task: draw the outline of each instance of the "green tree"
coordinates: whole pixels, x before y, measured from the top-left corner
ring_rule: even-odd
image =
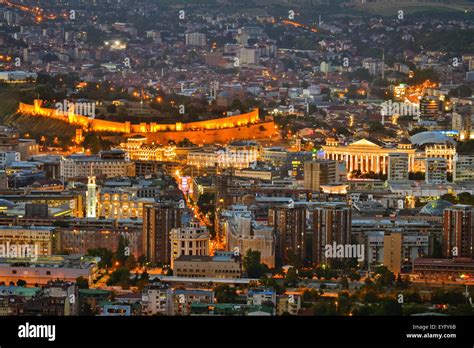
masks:
[[[389,287],[393,286],[395,279],[395,277],[393,273],[385,266],[380,266],[375,269],[375,277],[374,275],[376,285],[382,287]]]
[[[105,248],[99,247],[100,248],[90,249],[86,252],[88,256],[94,256],[99,257],[102,259],[99,263],[99,267],[102,268],[107,268],[112,266],[113,258],[113,252],[110,250]]]
[[[298,271],[294,268],[296,267],[292,267],[290,268],[289,268],[284,281],[284,285],[288,287],[294,287],[298,285],[298,280],[299,280],[297,272]]]
[[[89,283],[87,279],[81,276],[77,278],[76,279],[76,283],[79,289],[88,289],[89,287]]]
[[[106,284],[109,286],[120,285],[124,289],[129,287],[130,285],[130,272],[127,268],[123,267],[121,267],[111,273],[109,279],[108,279]]]
[[[243,262],[243,267],[247,274],[248,278],[255,278],[259,279],[268,271],[268,267],[261,263],[261,255],[260,251],[254,251],[251,249],[249,249],[244,257]]]
[[[114,256],[114,263],[119,261],[120,266],[121,266],[125,265],[127,260],[131,254],[130,255],[129,241],[124,236],[120,236],[118,244],[117,249]]]
[[[219,285],[214,289],[217,302],[218,303],[236,303],[237,297],[236,289],[232,288],[228,285]]]

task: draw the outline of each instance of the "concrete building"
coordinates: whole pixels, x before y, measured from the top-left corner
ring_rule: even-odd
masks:
[[[154,283],[148,285],[143,288],[142,293],[141,301],[142,307],[142,315],[148,316],[149,315],[158,315],[156,314],[166,315],[169,310],[169,306],[168,297],[169,286],[165,284],[161,283]]]
[[[7,245],[13,246],[14,245],[27,245],[32,246],[31,254],[33,253],[32,257],[52,255],[54,250],[55,229],[52,227],[36,227],[6,226],[0,226],[0,245],[6,246]],[[2,255],[0,257],[8,257],[4,255]]]
[[[447,181],[447,161],[443,158],[428,158],[424,161],[426,162],[425,167],[426,168],[425,173],[425,182],[428,184],[445,184]]]
[[[118,177],[135,176],[135,165],[123,154],[119,157],[110,158],[104,154],[97,156],[88,156],[84,154],[74,154],[60,159],[60,173],[61,177],[66,179],[75,178],[85,178],[92,175],[98,177],[98,176],[113,177]]]
[[[185,40],[186,46],[199,46],[201,47],[206,46],[206,35],[201,33],[195,32],[191,33],[186,33],[185,36]]]
[[[173,161],[176,156],[176,146],[165,146],[154,144],[147,144],[147,138],[143,136],[134,136],[129,138],[128,138],[126,142],[120,144],[119,148],[127,153],[128,157],[133,161]]]
[[[443,231],[443,253],[444,257],[462,257],[474,259],[474,232],[473,207],[468,205],[455,205],[445,209],[443,217],[444,230]]]
[[[104,248],[113,251],[117,250],[119,245],[119,241],[121,237],[127,239],[130,254],[137,258],[142,255],[142,230],[139,228],[131,228],[128,226],[103,228],[95,227],[73,227],[61,228],[58,232],[57,249],[62,253],[67,252],[70,254],[87,254],[89,249]]]
[[[409,158],[408,154],[404,153],[391,153],[388,157],[388,181],[407,181],[409,178]]]
[[[245,256],[249,250],[259,251],[262,263],[266,264],[270,268],[275,268],[275,239],[272,227],[264,226],[258,223],[254,220],[250,211],[248,211],[246,206],[240,205],[229,206],[229,210],[222,212],[221,215],[224,221],[223,234],[225,236],[227,249],[231,251],[237,251],[240,255]]]
[[[326,245],[331,245],[335,243],[338,245],[347,245],[351,244],[351,209],[345,203],[327,203],[312,209],[313,240],[312,252],[313,264],[319,264],[328,263],[331,259],[326,257],[325,251]]]
[[[471,130],[472,128],[472,124],[471,113],[463,113],[453,112],[452,115],[452,129],[458,131],[460,140],[465,141],[470,139]]]
[[[127,219],[131,218],[142,219],[144,206],[154,203],[154,199],[150,198],[141,198],[137,196],[137,189],[125,187],[126,188],[112,188],[109,187],[105,188],[101,188],[100,192],[97,195],[97,216],[101,217],[119,219]]]
[[[252,47],[246,46],[248,47],[243,47],[239,48],[237,52],[237,56],[239,60],[239,65],[258,65],[259,63],[259,57],[260,59],[259,51],[256,47]]]
[[[21,159],[20,153],[16,151],[1,151],[0,154],[0,168],[4,169],[14,162],[19,162]]]
[[[246,141],[241,142],[235,142],[230,144],[224,148],[204,148],[200,150],[190,151],[187,156],[187,164],[201,168],[211,167],[228,168],[236,168],[241,169],[249,167],[257,161],[259,151],[259,147],[257,143]]]
[[[321,185],[333,184],[339,181],[337,175],[337,165],[336,161],[328,160],[315,160],[317,161],[305,162],[304,165],[304,188],[311,191],[316,192],[320,192]]]
[[[283,295],[279,295],[277,298],[277,315],[298,315],[298,313],[301,308],[302,299],[301,298],[301,294],[286,293]]]
[[[456,154],[454,160],[453,177],[453,181],[456,182],[474,181],[474,154]]]
[[[170,237],[171,249],[171,268],[175,270],[174,261],[183,255],[196,256],[208,256],[209,254],[210,234],[205,226],[201,226],[198,221],[191,221],[188,227],[176,228],[171,229],[169,239]]]
[[[306,242],[305,238],[306,228],[306,207],[300,207],[291,208],[287,207],[270,207],[268,215],[268,226],[273,227],[276,240],[275,254],[277,265],[283,265],[294,257],[302,261],[306,256]]]
[[[402,233],[386,233],[384,236],[384,260],[383,264],[392,272],[396,273],[396,274],[400,273],[402,262],[401,256],[402,244],[402,240],[403,238]]]
[[[160,263],[164,265],[169,265],[171,262],[171,254],[170,231],[181,226],[181,221],[182,209],[180,209],[178,204],[170,202],[171,203],[159,203],[145,206],[143,210],[143,253],[149,262],[153,262]]]
[[[425,147],[425,158],[444,158],[446,161],[447,171],[452,172],[454,164],[454,158],[456,154],[456,146],[449,144],[434,144]]]
[[[250,305],[257,305],[261,306],[263,304],[271,302],[272,304],[276,306],[277,302],[277,297],[276,292],[272,289],[256,288],[258,289],[249,289],[248,293],[247,294],[247,304]]]
[[[207,277],[216,278],[241,278],[242,272],[242,268],[241,257],[233,252],[218,251],[217,250],[213,256],[182,255],[174,260],[173,274],[178,277],[182,277],[203,278]]]
[[[207,304],[214,304],[214,295],[213,291],[207,290],[189,290],[175,289],[171,290],[167,293],[169,304],[167,315],[191,315],[191,305],[196,303]]]
[[[88,280],[91,285],[98,269],[98,259],[91,257],[63,256],[46,256],[33,260],[25,261],[19,264],[17,259],[12,261],[4,259],[0,259],[0,282],[8,283],[12,281],[16,283],[20,279],[24,280],[29,284],[37,284],[41,285],[46,284],[53,279],[57,279],[68,282],[76,282],[77,277],[82,277]]]

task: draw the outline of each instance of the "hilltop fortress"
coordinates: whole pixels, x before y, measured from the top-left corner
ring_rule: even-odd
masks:
[[[44,117],[63,121],[75,126],[80,126],[84,131],[105,132],[120,133],[118,134],[129,135],[142,134],[147,136],[149,142],[158,142],[165,143],[170,140],[178,142],[186,138],[197,144],[201,144],[239,140],[268,138],[279,138],[279,134],[276,130],[275,124],[273,120],[260,122],[258,108],[248,113],[232,116],[196,122],[184,123],[179,122],[167,124],[149,123],[141,123],[133,124],[129,121],[125,122],[117,122],[88,117],[71,112],[64,112],[49,108],[43,108],[41,100],[35,100],[33,105],[20,103],[17,112],[24,115]]]

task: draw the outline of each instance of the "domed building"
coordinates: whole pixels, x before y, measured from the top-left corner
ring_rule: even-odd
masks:
[[[5,199],[0,199],[0,211],[3,211],[14,208],[15,206],[16,205],[12,202]]]
[[[411,142],[417,151],[417,158],[419,158],[423,161],[416,161],[419,163],[415,163],[416,171],[425,171],[424,159],[429,158],[442,158],[446,159],[448,173],[453,171],[453,163],[456,152],[456,141],[452,138],[443,134],[442,132],[430,131],[425,132],[421,132],[416,134],[411,137]]]
[[[453,205],[453,204],[445,200],[439,199],[435,200],[428,203],[420,210],[420,214],[424,215],[437,216],[442,216],[445,209]]]
[[[234,98],[228,92],[224,91],[217,95],[216,102],[217,105],[222,107],[226,107],[227,108],[231,106],[233,102]]]
[[[425,147],[428,145],[436,145],[434,144],[443,145],[447,145],[456,146],[457,143],[454,139],[439,132],[429,131],[421,132],[411,136],[411,143],[415,146],[419,148]]]

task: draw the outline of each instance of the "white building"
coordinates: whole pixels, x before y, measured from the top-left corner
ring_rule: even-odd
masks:
[[[164,315],[168,312],[169,304],[168,300],[169,296],[166,294],[171,290],[166,286],[157,282],[157,284],[152,284],[145,286],[142,292],[141,305],[142,303],[142,315],[153,315],[160,314]]]
[[[127,153],[129,158],[134,161],[172,161],[176,156],[176,146],[164,146],[153,144],[147,144],[147,137],[138,136],[127,138],[127,142],[121,143],[119,148]]]
[[[37,74],[36,73],[32,73],[21,71],[1,71],[0,74],[0,81],[11,82],[18,82],[25,81],[29,79],[34,80],[36,80],[37,76]]]
[[[388,181],[404,181],[409,179],[408,175],[409,171],[409,157],[407,153],[390,153],[388,157]]]
[[[243,47],[238,49],[237,55],[240,64],[245,65],[258,65],[259,61],[259,51],[257,48],[253,47]]]
[[[13,151],[4,151],[0,152],[0,168],[4,168],[10,165],[11,163],[16,162],[20,162],[21,160],[21,156],[19,152]]]
[[[474,181],[474,154],[470,155],[464,155],[456,154],[454,160],[453,181],[455,182],[470,181]]]
[[[426,158],[425,163],[425,182],[428,184],[445,184],[447,181],[447,162],[445,158]]]
[[[206,46],[206,35],[201,33],[195,32],[193,33],[186,33],[185,36],[185,42],[187,46]]]
[[[201,225],[198,221],[195,220],[189,223],[189,227],[171,229],[170,234],[171,247],[172,251],[171,260],[171,268],[174,269],[174,260],[183,255],[192,255],[207,256],[209,255],[210,235],[206,227]]]
[[[103,158],[100,156],[88,156],[84,154],[74,154],[60,159],[60,176],[66,179],[73,178],[84,178],[91,175],[96,176],[116,177],[135,176],[135,164],[126,158]]]
[[[235,168],[239,169],[248,168],[257,161],[259,150],[258,145],[250,142],[240,142],[231,144],[224,148],[205,148],[201,150],[194,151],[190,151],[187,156],[187,164],[203,168],[216,166],[222,168]]]
[[[230,209],[221,213],[223,221],[223,228],[226,241],[227,249],[231,251],[237,252],[241,255],[245,256],[248,250],[260,251],[261,262],[271,268],[275,267],[275,238],[273,232],[273,228],[257,224],[253,219],[252,215],[245,205],[232,205]]]

